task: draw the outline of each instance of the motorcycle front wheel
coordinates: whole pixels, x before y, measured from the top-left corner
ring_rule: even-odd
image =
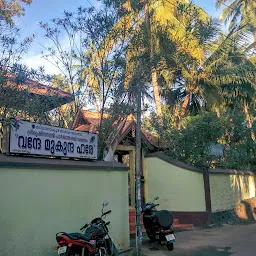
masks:
[[[100,248],[98,252],[97,256],[107,256],[108,255],[106,249],[104,248]]]

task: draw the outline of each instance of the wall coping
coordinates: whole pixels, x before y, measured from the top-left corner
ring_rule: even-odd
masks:
[[[202,168],[202,169],[199,168],[182,162],[177,160],[172,159],[172,158],[163,152],[158,151],[160,152],[149,153],[144,156],[147,158],[153,158],[155,157],[160,159],[175,166],[191,171],[196,172],[203,173],[208,170]],[[237,174],[254,176],[256,175],[253,172],[244,170],[226,169],[208,169],[209,174]]]
[[[160,159],[175,166],[188,170],[194,172],[204,173],[203,169],[200,169],[197,167],[190,165],[187,164],[177,160],[175,160],[170,157],[163,152],[155,152],[153,153],[149,153],[144,156],[147,158],[153,158],[155,157]]]
[[[244,170],[227,169],[209,169],[209,173],[212,174],[237,174],[246,175],[255,176],[255,174],[253,172]]]
[[[17,156],[7,155],[0,153],[0,168],[9,167],[7,168],[18,167],[34,168],[43,169],[47,169],[51,168],[60,169],[68,169],[95,170],[99,170],[120,171],[127,171],[129,168],[125,165],[121,163],[117,162],[111,162],[97,161],[73,160],[46,158],[39,157],[23,156]]]

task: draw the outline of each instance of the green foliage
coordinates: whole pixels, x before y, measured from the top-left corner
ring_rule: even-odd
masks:
[[[23,4],[27,4],[27,5],[32,3],[32,0],[1,0],[0,3],[0,19],[5,21],[10,24],[13,24],[13,17],[16,16],[20,16],[24,15],[24,9]]]
[[[226,149],[225,153],[225,157],[224,162],[223,160],[221,164],[224,168],[228,168],[240,170],[245,170],[254,171],[256,167],[256,146],[255,144],[252,140],[248,139],[250,140],[246,140],[240,144],[236,144],[232,145]]]
[[[106,107],[113,102],[114,97],[120,86],[122,86],[124,78],[124,69],[125,63],[124,56],[126,48],[123,42],[112,48],[107,44],[117,40],[119,35],[111,32],[117,20],[117,15],[114,9],[110,7],[99,10],[92,8],[86,8],[79,6],[76,12],[71,12],[65,11],[62,17],[53,19],[50,23],[40,22],[40,26],[49,42],[50,47],[41,46],[45,49],[42,53],[42,57],[57,67],[61,75],[54,77],[53,82],[54,87],[60,88],[71,93],[75,99],[74,103],[64,110],[62,114],[67,124],[72,123],[77,112],[82,108],[94,105],[98,112],[104,112]],[[63,49],[62,38],[69,38],[65,51]],[[123,95],[119,94],[119,102],[121,105]]]
[[[256,144],[251,138],[251,130],[248,126],[243,110],[238,103],[231,108],[227,108],[220,118],[214,112],[205,112],[201,111],[198,115],[186,117],[183,121],[180,129],[177,128],[175,118],[168,108],[164,108],[163,117],[161,120],[154,114],[143,120],[143,128],[149,131],[159,138],[159,147],[163,149],[167,154],[174,158],[192,165],[208,168],[213,167],[239,169],[249,170],[253,171],[256,166]],[[224,154],[219,156],[214,155],[211,149],[217,144],[224,145]],[[252,127],[254,131],[256,127]]]
[[[224,118],[222,118],[222,124],[225,129],[225,133],[223,137],[223,142],[227,145],[234,145],[237,143],[244,142],[242,141],[250,139],[250,129],[248,128],[244,113],[243,113],[241,108],[237,105],[232,109],[223,113]]]
[[[208,146],[212,143],[217,143],[222,136],[224,132],[223,126],[218,118],[215,113],[203,112],[200,115],[192,117],[187,117],[184,121],[183,126],[180,130],[176,128],[175,119],[171,112],[165,109],[161,123],[154,114],[150,119],[144,120],[144,128],[152,132],[152,131],[159,136],[159,140],[160,146],[164,148],[167,154],[174,158],[188,163],[194,165],[205,166],[209,166],[213,159],[207,150]]]
[[[32,97],[26,89],[21,94],[17,89],[7,90],[6,85],[10,81],[16,86],[23,84],[29,79],[45,83],[45,77],[41,77],[36,70],[30,70],[19,64],[22,56],[30,47],[33,37],[29,37],[19,42],[18,30],[13,26],[13,15],[23,15],[23,4],[30,4],[33,0],[1,0],[0,5],[0,51],[0,116],[7,119],[16,116],[31,120],[70,128],[77,113],[81,108],[94,106],[102,114],[98,129],[99,133],[100,159],[112,142],[119,124],[125,120],[130,113],[135,114],[135,99],[139,89],[148,99],[155,98],[155,103],[158,114],[152,113],[149,118],[144,118],[143,127],[158,138],[158,146],[172,157],[191,164],[204,167],[219,166],[227,168],[251,169],[255,167],[256,146],[253,140],[255,112],[256,65],[255,56],[249,59],[247,49],[241,45],[241,37],[236,33],[230,33],[226,36],[222,35],[218,21],[213,19],[201,8],[186,0],[143,1],[129,0],[103,0],[102,10],[79,7],[75,13],[65,11],[63,16],[48,23],[40,23],[41,28],[51,43],[49,47],[43,46],[42,56],[58,68],[61,75],[54,76],[51,81],[51,86],[71,93],[75,99],[73,103],[64,105],[49,112],[47,106],[58,106],[59,99],[55,97],[49,98],[42,103],[41,97]],[[255,24],[251,23],[255,4],[253,0],[239,0],[231,2],[232,11],[230,7],[224,9],[223,20],[230,21],[230,28],[246,26],[245,31],[255,32]],[[225,146],[224,155],[218,158],[212,155],[211,146],[218,143]],[[63,49],[62,38],[68,37],[69,45]],[[217,6],[228,4],[227,0],[217,0]],[[13,77],[9,78],[8,73],[14,73]],[[149,89],[152,85],[154,93]]]
[[[23,39],[20,37],[19,30],[12,24],[7,24],[6,22],[0,21],[0,119],[5,121],[9,119],[18,116],[23,119],[45,123],[49,123],[49,118],[48,113],[49,109],[53,108],[60,99],[56,96],[44,98],[36,94],[31,95],[29,88],[31,84],[34,86],[43,84],[48,86],[50,77],[44,73],[44,68],[34,69],[29,68],[21,63],[24,55],[30,48],[34,39],[34,35]],[[18,7],[20,1],[4,1],[3,6],[5,7],[9,4],[10,9]],[[32,1],[21,1],[28,3]],[[4,10],[0,8],[0,12]]]
[[[183,126],[179,133],[180,135],[177,139],[177,144],[179,159],[186,162],[196,165],[205,166],[209,167],[211,160],[213,160],[207,149],[211,143],[217,143],[219,138],[223,135],[223,128],[220,121],[217,117],[215,113],[209,113],[205,112],[198,116],[186,118]]]
[[[224,8],[220,17],[223,22],[228,23],[229,23],[229,29],[232,29],[238,26],[243,27],[245,27],[252,32],[255,32],[256,26],[256,15],[255,11],[256,5],[254,0],[231,0],[233,1],[225,0],[217,0],[216,2],[217,8],[224,7]]]
[[[166,107],[162,107],[163,115],[161,119],[158,117],[156,113],[151,113],[149,117],[144,118],[142,121],[142,126],[143,128],[159,138],[159,142],[161,147],[165,147],[173,140],[169,139],[174,136],[175,126],[176,128],[175,119],[175,118],[170,109],[167,105]]]

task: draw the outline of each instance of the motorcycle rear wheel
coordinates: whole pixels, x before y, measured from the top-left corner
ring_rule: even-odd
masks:
[[[60,254],[60,256],[82,256],[82,252],[74,252],[74,249],[72,252],[72,247],[68,249],[66,253]],[[86,254],[83,255],[86,256]]]
[[[70,254],[65,254],[67,253],[61,254],[59,255],[62,256],[82,256],[82,252],[81,254],[79,253],[80,254],[74,253],[71,252]],[[86,254],[84,254],[84,256],[88,255]]]
[[[71,249],[72,248],[68,248],[66,252],[59,255],[62,256],[70,256],[71,254],[70,255]]]
[[[60,254],[60,256],[82,256],[82,254],[72,253],[73,252],[69,253]]]

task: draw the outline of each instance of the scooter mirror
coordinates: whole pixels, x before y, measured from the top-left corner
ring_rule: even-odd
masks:
[[[104,201],[103,204],[103,208],[104,208],[110,203],[108,201]]]

